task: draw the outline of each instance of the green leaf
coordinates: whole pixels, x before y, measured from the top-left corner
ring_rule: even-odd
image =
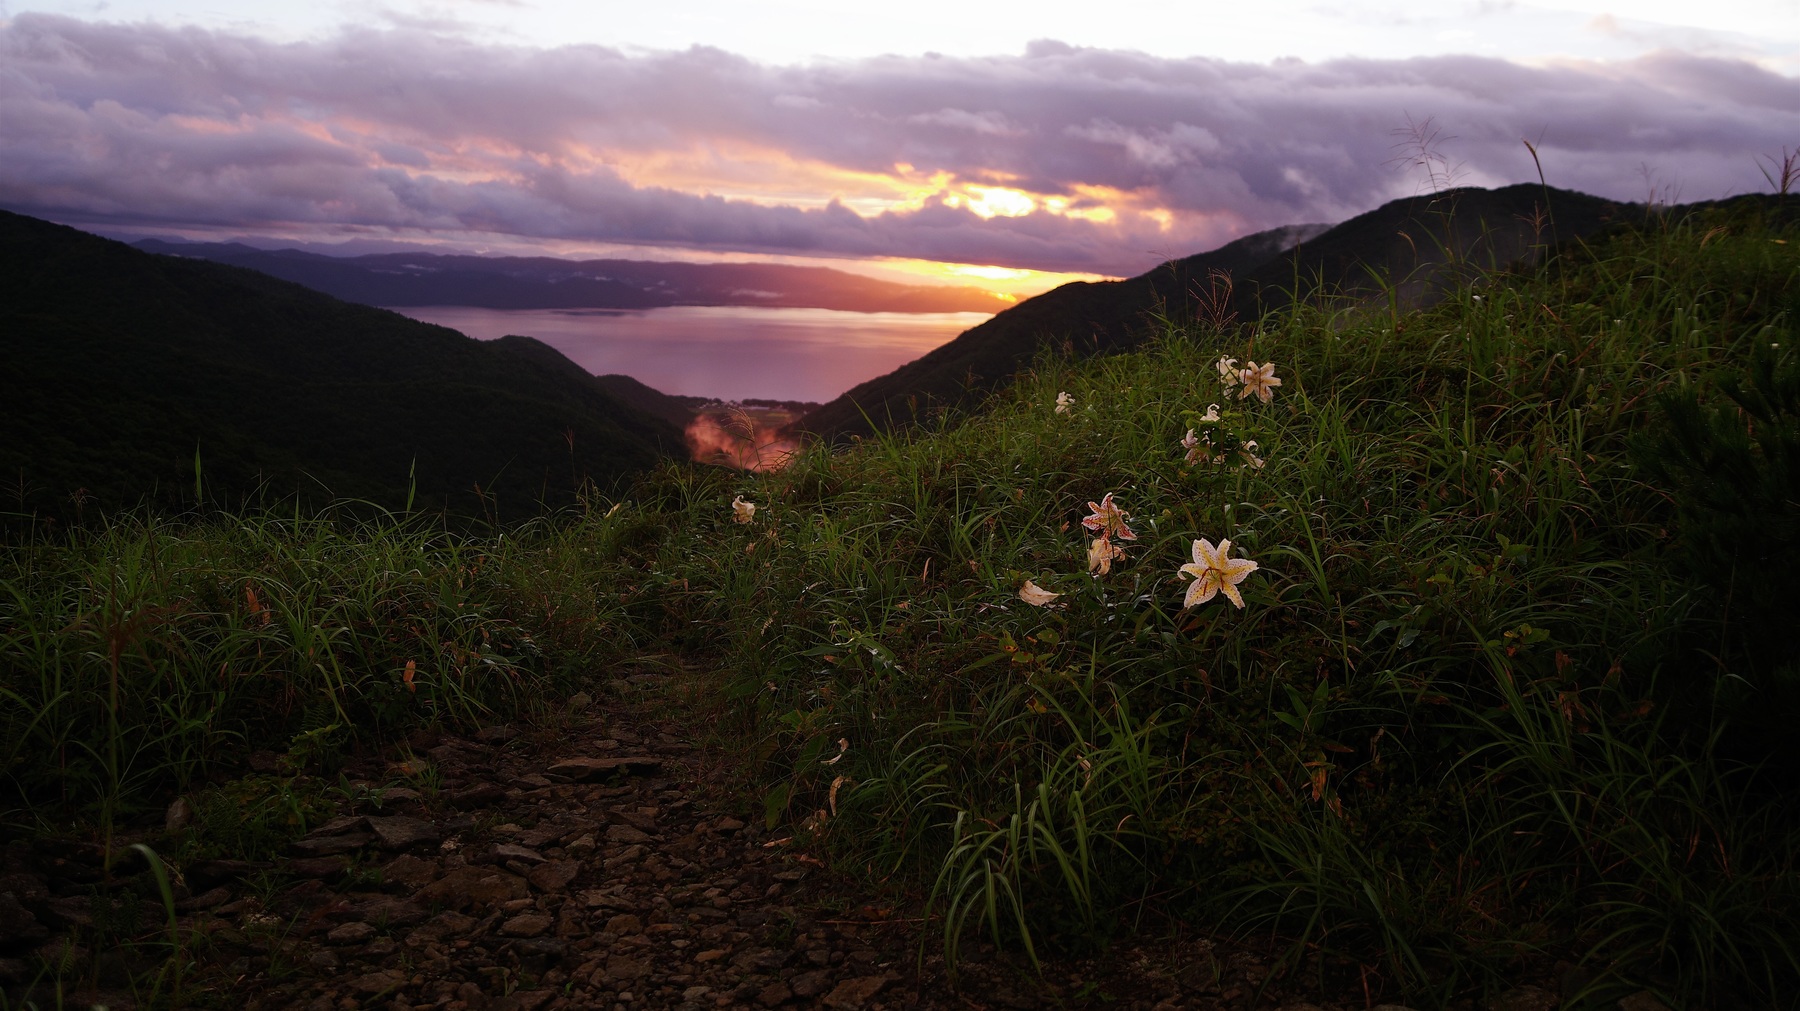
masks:
[[[791,784],[782,783],[771,790],[764,798],[765,818],[765,824],[768,829],[774,829],[779,823],[787,808],[791,793]]]

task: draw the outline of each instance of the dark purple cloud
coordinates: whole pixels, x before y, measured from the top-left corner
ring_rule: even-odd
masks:
[[[294,231],[488,232],[516,236],[819,255],[886,255],[1121,274],[1278,223],[1340,219],[1421,187],[1421,175],[1395,166],[1396,126],[1430,115],[1446,134],[1441,152],[1462,169],[1459,181],[1489,185],[1536,179],[1521,137],[1537,140],[1551,184],[1638,200],[1651,183],[1691,200],[1764,187],[1754,159],[1800,141],[1800,83],[1743,62],[1664,53],[1626,63],[1529,66],[1476,57],[1243,64],[1035,44],[1023,55],[980,58],[900,57],[769,67],[711,48],[643,54],[586,45],[547,50],[488,45],[422,31],[357,32],[320,42],[286,44],[213,32],[23,15],[0,27],[0,206],[78,222]],[[1040,212],[989,219],[933,199],[918,207],[860,214],[828,197],[854,173],[891,176],[902,162],[918,180],[942,172],[963,183],[1005,185],[1086,207],[1101,199],[1119,213],[1110,223]],[[826,187],[802,207],[774,193],[783,161],[791,158],[796,187]],[[658,185],[657,159],[687,164],[680,185]],[[751,181],[733,180],[733,159],[762,160]],[[703,191],[752,192],[756,201]]]

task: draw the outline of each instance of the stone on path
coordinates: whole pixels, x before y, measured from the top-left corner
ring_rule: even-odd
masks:
[[[554,893],[560,892],[568,886],[580,872],[580,865],[574,860],[555,860],[543,864],[533,869],[527,876],[529,883],[541,891]]]
[[[625,845],[650,842],[652,837],[641,830],[629,825],[616,824],[608,827],[605,836],[608,842]]]
[[[373,995],[378,995],[396,990],[407,982],[406,974],[398,970],[382,970],[357,977],[350,984],[354,990]]]
[[[650,965],[646,959],[620,955],[613,955],[608,958],[604,972],[605,979],[609,982],[629,982],[647,975],[650,971]]]
[[[813,997],[825,992],[832,987],[831,974],[826,970],[817,970],[812,972],[799,975],[789,980],[789,984],[795,995],[802,997]]]
[[[465,866],[452,869],[441,878],[419,890],[415,897],[419,902],[459,910],[471,905],[486,907],[528,897],[529,890],[524,880],[513,874],[488,867]]]
[[[587,782],[604,778],[615,773],[645,775],[660,771],[664,764],[663,759],[644,756],[592,758],[570,758],[551,765],[547,771],[554,774],[565,776],[577,782]]]
[[[535,1011],[556,997],[556,990],[532,990],[519,992],[493,1000],[487,1007],[488,1011]]]
[[[837,984],[823,1000],[824,1006],[841,1011],[858,1011],[888,983],[888,977],[883,974],[852,979],[847,979]]]
[[[327,942],[336,945],[360,944],[373,938],[376,932],[374,927],[364,922],[350,922],[334,928],[326,935]]]
[[[366,819],[359,815],[347,815],[335,817],[319,825],[306,834],[306,839],[347,834],[361,829],[366,826]]]
[[[410,855],[402,854],[381,867],[382,879],[416,889],[421,888],[436,878],[440,869],[436,862]]]
[[[290,843],[290,848],[306,857],[323,857],[350,853],[361,849],[375,842],[377,837],[373,833],[353,832],[351,833],[304,838]]]
[[[396,816],[384,817],[370,816],[366,820],[380,840],[384,848],[392,850],[406,850],[425,843],[436,844],[441,837],[437,829],[429,822],[422,819],[406,816]]]
[[[548,931],[555,922],[551,917],[537,913],[523,913],[507,920],[500,928],[500,933],[506,936],[529,938],[536,937]]]
[[[411,926],[424,922],[430,915],[425,908],[408,900],[392,897],[381,897],[357,907],[353,912],[357,919],[380,926]]]

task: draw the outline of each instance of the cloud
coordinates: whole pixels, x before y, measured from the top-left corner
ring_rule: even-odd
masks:
[[[285,44],[223,32],[21,15],[0,26],[0,204],[25,212],[82,222],[318,232],[459,233],[832,256],[895,256],[1121,274],[1255,230],[1294,222],[1339,220],[1420,188],[1421,176],[1395,167],[1395,127],[1429,115],[1444,130],[1443,153],[1475,185],[1536,179],[1522,136],[1536,140],[1551,184],[1622,198],[1641,198],[1647,172],[1676,183],[1686,199],[1763,188],[1754,159],[1800,138],[1800,83],[1741,61],[1665,53],[1619,63],[1568,62],[1536,67],[1477,57],[1247,64],[1035,43],[1022,55],[975,58],[893,57],[770,67],[714,48],[641,53],[588,45],[546,49],[480,43],[417,28],[348,32],[327,40]]]

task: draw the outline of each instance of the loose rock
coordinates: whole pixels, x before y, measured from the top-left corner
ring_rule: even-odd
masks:
[[[549,772],[566,776],[578,782],[585,782],[603,778],[616,773],[647,775],[662,770],[664,763],[662,759],[642,756],[631,757],[577,758],[564,760],[549,767]]]
[[[580,865],[574,860],[557,860],[548,862],[532,870],[527,876],[529,883],[541,891],[550,892],[560,892],[570,884],[580,872]]]
[[[392,850],[407,850],[423,844],[436,844],[441,837],[437,829],[429,822],[416,818],[405,816],[380,817],[370,816],[366,820],[380,840],[383,847]]]
[[[350,985],[354,989],[365,994],[378,995],[393,991],[406,984],[408,976],[398,970],[384,970],[360,976],[352,980]]]
[[[437,862],[410,855],[402,854],[381,867],[382,880],[415,889],[421,888],[436,878],[440,872]]]
[[[823,1002],[825,1006],[840,1011],[856,1011],[861,1008],[882,989],[888,984],[888,978],[883,975],[848,979],[841,982],[825,997]]]
[[[326,938],[329,943],[340,945],[359,944],[369,940],[376,934],[375,928],[365,922],[354,922],[341,925],[329,931]]]

